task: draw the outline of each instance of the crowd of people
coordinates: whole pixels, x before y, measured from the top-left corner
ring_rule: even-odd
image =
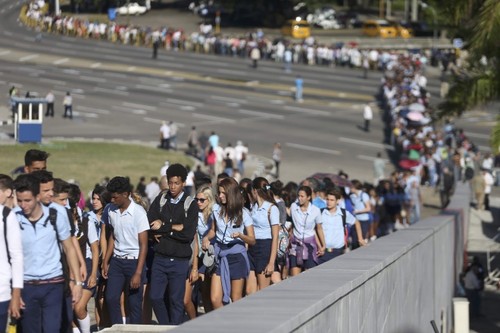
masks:
[[[242,35],[231,35],[215,34],[208,24],[201,24],[199,30],[187,34],[183,28],[176,28],[165,26],[156,28],[134,25],[120,24],[114,21],[102,22],[70,16],[55,16],[37,6],[30,5],[27,9],[25,17],[26,24],[41,31],[77,37],[104,40],[129,45],[153,47],[153,58],[156,58],[159,49],[202,53],[245,58],[251,59],[255,68],[259,60],[269,60],[283,63],[285,70],[290,71],[292,64],[300,64],[330,66],[344,66],[354,68],[364,68],[365,74],[370,70],[376,70],[381,69],[399,53],[389,50],[370,49],[354,43],[338,43],[330,45],[317,42],[314,37],[309,37],[300,42],[293,42],[284,38],[273,38],[265,36],[261,29]],[[431,63],[435,65],[439,64],[446,69],[451,64],[459,65],[460,60],[454,50],[426,49],[415,53],[423,67]]]
[[[49,153],[33,149],[26,152],[24,172],[14,180],[7,175],[0,175],[0,196],[5,242],[0,242],[1,281],[0,318],[0,332],[7,321],[7,313],[18,320],[24,332],[57,331],[90,332],[90,316],[86,307],[93,298],[96,310],[95,317],[99,328],[118,323],[151,323],[153,309],[158,323],[176,325],[197,316],[199,309],[208,312],[318,265],[369,242],[374,209],[373,192],[367,194],[362,183],[356,180],[347,181],[346,185],[338,186],[330,179],[307,178],[300,183],[290,182],[285,185],[278,180],[271,183],[263,177],[235,179],[223,171],[214,177],[201,171],[191,172],[180,164],[165,165],[161,181],[155,187],[142,181],[134,188],[126,177],[113,177],[95,186],[86,205],[78,185],[56,178],[47,170]],[[194,186],[186,186],[188,178],[194,176]],[[63,318],[62,323],[52,318]]]

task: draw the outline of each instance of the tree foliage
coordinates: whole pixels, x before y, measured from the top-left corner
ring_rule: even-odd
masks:
[[[440,4],[440,10],[455,28],[454,34],[463,38],[466,42],[466,49],[469,54],[466,65],[455,73],[446,101],[439,105],[440,117],[458,116],[476,106],[499,100],[500,94],[500,1],[496,0],[443,0]],[[500,144],[500,137],[498,133],[500,117],[497,121],[496,129],[492,135],[492,146],[496,150]]]

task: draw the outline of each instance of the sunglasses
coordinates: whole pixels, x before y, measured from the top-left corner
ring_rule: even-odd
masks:
[[[195,198],[193,199],[197,202],[203,203],[208,199],[202,198]]]

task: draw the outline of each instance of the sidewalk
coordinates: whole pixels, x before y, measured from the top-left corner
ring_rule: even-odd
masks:
[[[500,244],[498,239],[494,242],[493,237],[500,232],[500,187],[494,187],[490,197],[490,211],[479,211],[475,209],[471,209],[470,223],[469,228],[468,251],[469,257],[474,256],[478,256],[485,270],[485,276],[488,276],[487,255],[488,248],[492,255],[497,255],[491,262],[491,269],[500,269]],[[495,333],[500,332],[500,290],[492,284],[485,283],[485,289],[482,295],[481,307],[482,317],[470,319],[470,332],[485,333]]]

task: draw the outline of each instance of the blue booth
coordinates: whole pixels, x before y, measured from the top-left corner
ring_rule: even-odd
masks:
[[[43,122],[44,106],[47,102],[45,99],[37,98],[14,98],[13,100],[16,104],[15,125],[15,137],[18,142],[23,143],[41,143],[42,139],[42,126]]]

